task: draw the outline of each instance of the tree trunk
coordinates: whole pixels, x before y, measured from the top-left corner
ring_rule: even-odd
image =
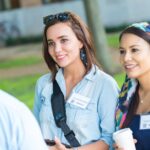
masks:
[[[87,16],[88,24],[93,36],[95,48],[96,48],[96,55],[98,60],[102,66],[102,67],[106,72],[111,74],[114,73],[115,66],[112,64],[114,64],[112,59],[112,55],[110,53],[107,43],[106,34],[103,25],[102,20],[100,15],[100,11],[99,2],[101,0],[84,0],[85,11],[86,11]]]

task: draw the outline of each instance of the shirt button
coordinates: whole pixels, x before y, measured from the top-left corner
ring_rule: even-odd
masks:
[[[45,97],[41,96],[40,98],[42,103],[46,102],[45,101]]]

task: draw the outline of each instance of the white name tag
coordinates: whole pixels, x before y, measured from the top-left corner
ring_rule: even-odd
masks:
[[[140,129],[142,130],[146,129],[150,129],[150,115],[141,115],[140,120]]]
[[[86,108],[90,100],[90,98],[86,97],[76,93],[73,93],[70,97],[67,102],[82,108]]]

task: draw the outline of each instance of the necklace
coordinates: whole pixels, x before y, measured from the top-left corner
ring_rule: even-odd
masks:
[[[140,104],[144,104],[146,101],[150,100],[150,93],[146,94],[142,96],[141,92],[139,95],[139,102]]]
[[[143,105],[144,101],[143,99],[146,97],[143,95],[142,95],[141,91],[138,92],[139,96],[139,101],[141,105],[142,103]]]

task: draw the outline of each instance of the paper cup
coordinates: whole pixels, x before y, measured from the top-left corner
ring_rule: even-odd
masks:
[[[136,150],[133,138],[132,131],[131,132],[130,128],[126,128],[119,130],[113,133],[113,138],[119,148],[123,148],[125,150]]]

